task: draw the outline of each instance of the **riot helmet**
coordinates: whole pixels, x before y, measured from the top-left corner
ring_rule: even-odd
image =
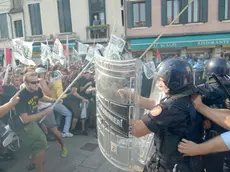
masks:
[[[193,73],[192,68],[188,62],[182,59],[178,58],[170,58],[160,63],[157,69],[157,75],[158,79],[162,78],[163,79],[165,84],[168,88],[169,90],[169,94],[174,95],[172,94],[177,94],[179,93],[190,89],[193,88]]]
[[[216,74],[216,75],[221,77],[222,76],[228,75],[229,73],[229,64],[228,64],[226,59],[224,58],[219,57],[215,58],[211,58],[207,63],[205,66],[205,70],[204,75],[211,78],[212,74]]]

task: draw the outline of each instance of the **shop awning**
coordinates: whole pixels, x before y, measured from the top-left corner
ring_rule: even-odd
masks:
[[[200,35],[186,36],[168,37],[164,37],[160,38],[156,44],[153,48],[169,48],[188,47],[197,47],[204,46],[219,45],[223,45],[230,44],[230,33],[226,34],[218,34]],[[130,39],[131,50],[143,50],[147,48],[156,38],[142,38],[138,39]]]
[[[40,52],[41,50],[41,44],[34,44],[33,47],[33,51],[36,52]],[[75,44],[75,42],[71,42],[73,43],[69,43],[69,48],[74,48]],[[52,49],[53,44],[49,44]],[[65,43],[62,44],[65,45]]]

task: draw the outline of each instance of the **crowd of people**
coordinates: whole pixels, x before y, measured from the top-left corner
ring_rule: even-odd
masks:
[[[153,171],[160,172],[166,172],[170,171],[177,172],[204,172],[204,168],[208,172],[227,172],[230,168],[230,155],[228,151],[230,147],[229,137],[230,119],[229,121],[230,107],[230,95],[226,92],[230,87],[229,72],[230,68],[225,58],[211,58],[205,65],[203,69],[205,79],[205,83],[198,85],[194,85],[193,67],[184,58],[169,58],[160,63],[157,67],[154,79],[150,80],[144,76],[142,83],[142,94],[138,98],[137,104],[142,108],[149,110],[140,120],[132,120],[130,129],[132,134],[138,138],[151,133],[155,133],[154,140],[156,150],[144,169],[147,172]],[[96,129],[96,103],[95,72],[93,66],[81,74],[80,78],[75,81],[65,95],[63,92],[83,69],[84,65],[79,61],[67,68],[57,64],[51,68],[45,66],[39,65],[35,67],[18,68],[13,70],[9,75],[8,79],[0,86],[1,96],[0,117],[6,125],[9,120],[9,115],[5,115],[11,110],[15,115],[13,120],[16,124],[14,129],[22,141],[27,145],[31,152],[31,163],[26,167],[30,170],[35,168],[37,172],[43,172],[44,155],[45,151],[48,147],[47,141],[57,140],[61,147],[60,156],[64,158],[68,156],[68,150],[63,138],[70,138],[76,135],[88,135],[87,130],[90,127]],[[154,84],[166,96],[158,104],[156,100],[149,98],[151,85],[150,82]],[[122,88],[116,91],[122,97],[128,97],[134,93]],[[223,86],[217,81],[213,74],[218,77]],[[148,86],[148,93],[144,92]]]
[[[34,67],[28,66],[24,68],[20,67],[8,72],[8,76],[1,86],[1,100],[2,108],[7,107],[11,108],[16,105],[12,112],[15,113],[15,118],[13,119],[16,124],[15,131],[24,144],[25,143],[31,151],[31,163],[27,166],[28,170],[36,169],[37,172],[42,172],[43,170],[44,153],[48,146],[47,141],[57,141],[60,145],[61,149],[60,156],[64,158],[68,156],[68,150],[63,138],[70,138],[76,135],[88,135],[87,129],[90,128],[96,129],[96,111],[94,69],[91,68],[83,72],[78,80],[72,84],[71,88],[64,95],[63,92],[72,82],[81,71],[84,65],[79,61],[72,64],[69,68],[65,68],[61,65],[57,64],[51,68],[41,65]],[[10,115],[5,115],[1,120],[7,125],[10,119]],[[62,96],[58,102],[57,99]],[[2,115],[7,113],[3,111]]]

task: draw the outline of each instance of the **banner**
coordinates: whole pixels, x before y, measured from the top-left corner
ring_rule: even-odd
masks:
[[[33,50],[33,42],[26,42],[20,39],[14,39],[12,40],[13,46],[12,48],[13,52],[13,57],[18,60],[25,65],[29,65],[36,66],[36,65],[32,59],[31,61]]]
[[[83,44],[79,42],[78,43],[78,51],[80,55],[86,55],[88,51],[89,45],[87,44]]]
[[[125,46],[126,42],[122,39],[114,35],[112,35],[109,42],[109,48],[110,46],[109,50],[113,49],[111,50],[115,51],[122,52]]]
[[[45,64],[47,63],[48,60],[52,66],[53,64],[52,55],[50,46],[45,44],[41,43],[41,59],[43,64]]]
[[[91,47],[89,47],[86,57],[86,58],[87,61],[91,61],[92,58],[94,58],[95,52],[95,48]]]
[[[60,39],[56,39],[54,43],[53,50],[52,48],[52,53],[53,59],[54,59],[60,62],[60,58],[64,56],[64,49],[60,41],[58,40]]]
[[[78,52],[74,47],[72,50],[72,58],[73,58],[77,61],[82,61],[82,60]]]

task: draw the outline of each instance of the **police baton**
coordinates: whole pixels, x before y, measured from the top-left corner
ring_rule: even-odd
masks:
[[[227,94],[228,98],[230,98],[230,93],[224,85],[220,80],[216,74],[212,74],[212,76],[218,84],[220,86],[221,86],[225,93]]]

